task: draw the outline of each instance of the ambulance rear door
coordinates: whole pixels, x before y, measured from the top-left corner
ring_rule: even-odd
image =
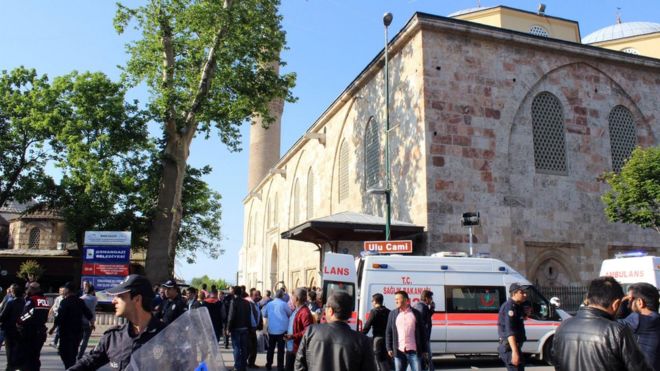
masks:
[[[327,298],[335,292],[342,291],[348,293],[352,298],[353,305],[351,318],[348,322],[352,329],[357,329],[357,317],[356,313],[357,305],[357,276],[355,264],[355,259],[353,255],[332,253],[326,253],[324,257],[322,276],[322,301],[325,306]]]

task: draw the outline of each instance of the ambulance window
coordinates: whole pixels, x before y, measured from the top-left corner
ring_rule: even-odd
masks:
[[[446,309],[448,313],[498,313],[500,305],[506,301],[505,291],[504,287],[498,286],[445,286],[446,302]]]
[[[355,301],[355,289],[353,283],[342,282],[326,281],[325,280],[323,288],[323,297],[322,301],[325,306],[327,298],[335,292],[340,292],[342,291],[347,293],[351,296],[353,304]],[[353,307],[352,310],[356,310]]]
[[[540,320],[544,320],[550,318],[550,306],[548,302],[536,289],[537,288],[531,287],[528,291],[527,301],[523,305],[528,313],[528,316],[533,319]]]

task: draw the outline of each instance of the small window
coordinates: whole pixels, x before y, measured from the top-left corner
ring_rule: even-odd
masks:
[[[353,283],[332,281],[323,281],[322,300],[323,304],[325,306],[327,298],[335,292],[345,292],[351,297],[351,301],[352,305],[351,311],[355,310],[354,306],[355,300],[355,288]]]
[[[38,249],[40,244],[40,229],[35,227],[36,228],[31,229],[29,236],[29,248],[32,249]]]
[[[532,113],[533,135],[534,155],[535,167],[538,172],[560,175],[567,175],[567,170],[565,146],[565,138],[562,106],[557,97],[548,92],[542,92],[535,97],[532,102]]]
[[[365,149],[365,167],[364,171],[365,175],[365,181],[366,189],[378,185],[380,168],[380,159],[381,155],[380,152],[379,131],[378,124],[372,116],[368,122],[365,131],[364,147]]]
[[[534,25],[530,28],[529,33],[533,35],[545,37],[549,37],[550,36],[548,32],[544,27],[538,25]]]
[[[299,223],[300,219],[300,207],[299,182],[297,178],[294,183],[293,202],[293,224],[296,225]]]
[[[612,166],[613,171],[619,172],[627,160],[630,156],[636,145],[636,132],[634,120],[631,112],[624,106],[618,105],[612,109],[608,117],[611,149]]]
[[[638,50],[634,48],[630,47],[628,47],[621,50],[622,52],[631,54],[635,55],[639,55],[640,54]]]
[[[507,300],[504,286],[445,286],[446,300],[446,309],[448,313],[498,313],[500,306]]]
[[[307,179],[307,189],[306,212],[306,216],[308,220],[313,219],[314,205],[314,177],[311,167],[308,172]]]
[[[338,170],[338,201],[341,202],[348,197],[349,179],[348,181],[349,173],[348,166],[349,156],[348,147],[345,140],[340,147],[339,153]]]

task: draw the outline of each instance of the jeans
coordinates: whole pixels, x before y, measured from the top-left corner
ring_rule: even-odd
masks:
[[[285,370],[288,371],[294,371],[296,357],[296,353],[295,353],[291,351],[286,351],[286,363]]]
[[[256,329],[253,328],[248,330],[248,356],[247,361],[248,367],[254,367],[257,355],[257,340]]]
[[[245,371],[247,366],[248,338],[248,328],[243,328],[241,329],[236,329],[231,331],[231,341],[233,350],[234,360],[234,369],[238,371]]]
[[[77,357],[79,359],[83,357],[85,355],[88,342],[92,332],[91,326],[88,324],[82,326],[82,339],[79,351]]]
[[[394,361],[395,363],[395,371],[405,371],[410,366],[411,371],[421,371],[420,358],[416,352],[410,352],[406,353],[406,352],[397,351]]]
[[[269,334],[268,339],[268,347],[266,361],[266,367],[268,368],[272,367],[275,350],[277,346],[277,369],[280,371],[284,370],[285,343],[283,336],[285,334],[279,334],[277,335],[273,334]]]

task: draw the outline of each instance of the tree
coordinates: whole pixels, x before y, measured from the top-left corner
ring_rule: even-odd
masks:
[[[611,190],[605,193],[602,197],[605,207],[605,212],[609,220],[613,222],[620,222],[639,225],[643,228],[653,228],[660,234],[660,147],[636,148],[622,168],[620,173],[610,172],[605,175],[605,181],[611,186]]]
[[[32,277],[34,281],[38,281],[38,279],[44,274],[45,270],[37,261],[33,260],[27,260],[20,264],[17,274],[17,277],[24,280],[29,281],[29,278]]]
[[[114,21],[117,32],[122,33],[132,20],[142,34],[142,38],[127,45],[129,60],[124,70],[127,81],[132,84],[146,83],[150,91],[149,109],[162,126],[164,142],[158,200],[149,235],[149,247],[147,251],[147,274],[153,282],[162,281],[172,274],[183,213],[182,199],[187,160],[193,138],[199,133],[209,137],[214,127],[220,138],[231,150],[238,150],[240,143],[239,126],[254,114],[262,116],[266,122],[273,122],[268,110],[270,101],[277,98],[293,100],[288,90],[293,86],[294,78],[292,74],[281,76],[272,66],[281,64],[279,53],[286,43],[281,25],[281,16],[277,14],[278,0],[227,0],[223,2],[212,0],[151,0],[144,6],[132,9],[120,4]]]
[[[0,207],[10,200],[21,202],[28,201],[52,188],[53,179],[45,173],[44,168],[47,162],[52,159],[52,153],[49,149],[49,144],[53,137],[53,129],[60,125],[61,119],[57,97],[46,76],[38,76],[35,70],[20,67],[8,72],[3,70],[0,76]]]
[[[220,279],[213,279],[208,277],[208,275],[205,275],[201,277],[196,277],[191,280],[191,286],[200,289],[202,286],[202,284],[206,284],[209,291],[214,284],[218,290],[220,290],[229,288],[230,284],[225,281],[226,280]]]

